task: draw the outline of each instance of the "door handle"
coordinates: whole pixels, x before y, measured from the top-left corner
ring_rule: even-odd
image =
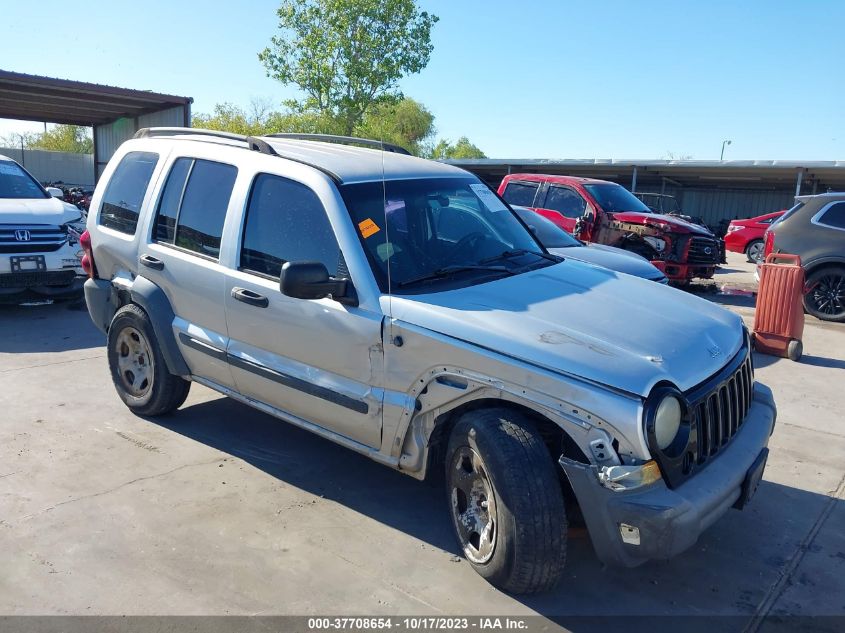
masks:
[[[261,308],[267,308],[269,305],[269,299],[264,296],[247,289],[236,287],[231,289],[231,295],[234,299],[253,306]]]
[[[164,262],[156,258],[146,254],[142,254],[139,259],[139,263],[144,266],[156,270],[162,270],[164,267]]]

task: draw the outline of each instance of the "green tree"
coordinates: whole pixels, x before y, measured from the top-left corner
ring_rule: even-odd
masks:
[[[419,11],[415,0],[284,0],[277,12],[281,34],[271,39],[271,45],[258,54],[270,77],[299,88],[306,95],[300,100],[290,100],[285,104],[296,114],[316,113],[339,123],[341,133],[351,135],[374,104],[400,100],[398,81],[404,76],[420,72],[428,63],[433,47],[430,40],[431,30],[439,18],[424,11]]]
[[[284,132],[336,134],[340,133],[339,125],[331,117],[312,112],[283,112],[272,110],[265,101],[253,101],[247,110],[230,103],[216,104],[212,113],[195,113],[192,118],[192,127],[224,131],[233,133],[253,136]]]
[[[267,111],[253,104],[252,111],[248,112],[231,103],[216,104],[212,114],[197,113],[192,116],[192,127],[224,131],[246,135],[258,135],[270,133],[268,122],[270,115]]]
[[[407,149],[414,155],[424,155],[429,152],[428,141],[434,134],[434,115],[420,103],[407,97],[395,103],[388,102],[377,104],[370,109],[354,132],[356,136],[375,139],[399,145]]]
[[[481,149],[469,141],[466,136],[461,136],[455,144],[446,139],[441,139],[434,147],[429,155],[430,158],[437,159],[465,159],[488,158]]]
[[[42,133],[26,133],[21,135],[25,148],[32,149],[89,154],[93,153],[93,139],[88,128],[83,126],[60,124]],[[16,134],[14,137],[8,137],[4,140],[8,143],[14,138],[15,142],[12,146],[19,146],[19,138]]]

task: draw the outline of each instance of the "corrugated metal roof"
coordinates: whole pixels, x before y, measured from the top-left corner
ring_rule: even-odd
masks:
[[[0,70],[0,118],[6,118],[92,126],[111,122],[123,118],[133,118],[152,112],[192,103],[192,98],[117,87]],[[186,120],[181,124],[190,124]]]
[[[492,182],[509,173],[527,172],[557,174],[615,180],[631,180],[636,168],[638,184],[659,183],[666,179],[684,187],[737,188],[749,189],[760,188],[795,188],[797,176],[801,173],[804,184],[815,183],[821,192],[825,188],[845,189],[845,161],[751,160],[665,160],[643,159],[461,159],[444,161],[471,171]]]

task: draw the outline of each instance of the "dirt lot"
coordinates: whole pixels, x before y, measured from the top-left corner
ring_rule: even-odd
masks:
[[[757,379],[773,387],[780,410],[764,481],[749,509],[729,512],[689,551],[674,560],[629,570],[602,569],[583,530],[571,536],[566,577],[556,592],[529,598],[512,598],[493,589],[456,555],[442,491],[391,471],[357,455],[195,385],[186,406],[171,418],[149,421],[132,416],[115,395],[107,369],[102,335],[92,326],[85,311],[59,304],[0,309],[0,550],[0,615],[17,614],[520,614],[567,615],[662,614],[733,614],[714,628],[754,629],[763,614],[845,615],[845,391],[845,328],[808,319],[802,363],[757,356]],[[752,309],[741,305],[730,308],[750,317]]]

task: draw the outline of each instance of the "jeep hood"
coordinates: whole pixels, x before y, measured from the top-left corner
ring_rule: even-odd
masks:
[[[575,376],[645,397],[658,382],[669,381],[684,392],[720,370],[740,349],[744,335],[740,317],[712,303],[673,288],[569,259],[562,263],[542,269],[473,286],[436,293],[392,297],[392,315],[394,319],[439,333],[553,371]]]
[[[637,212],[619,212],[613,214],[614,219],[619,221],[650,226],[654,226],[660,228],[660,225],[669,225],[669,232],[685,234],[691,233],[710,237],[714,237],[712,233],[706,228],[697,224],[688,222],[676,216],[672,216],[660,214],[649,214]]]
[[[16,225],[35,224],[61,225],[80,218],[82,214],[77,207],[52,197],[41,199],[12,199],[0,198],[0,224],[12,224]]]

